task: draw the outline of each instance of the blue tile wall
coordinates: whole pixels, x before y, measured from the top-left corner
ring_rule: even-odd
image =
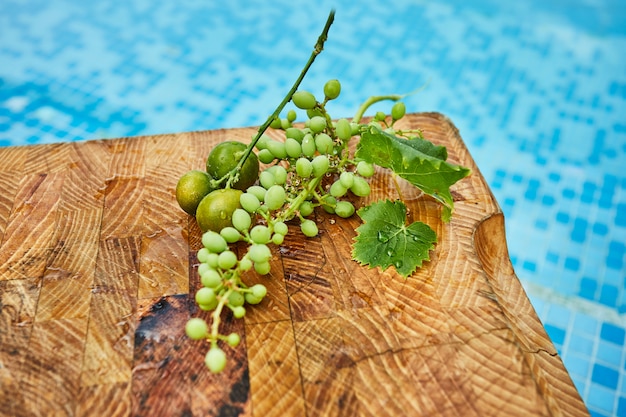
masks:
[[[408,0],[392,2],[323,0],[298,4],[284,0],[269,2],[236,0],[218,3],[195,0],[168,2],[105,0],[93,3],[75,0],[3,0],[0,4],[0,146],[8,146],[255,125],[261,124],[281,99],[301,69],[331,7],[338,9],[328,42],[302,85],[316,92],[329,77],[342,80],[342,96],[331,109],[338,116],[350,116],[361,101],[371,95],[420,91],[405,100],[410,111],[440,111],[454,120],[505,213],[509,252],[517,273],[593,416],[626,416],[625,346],[626,312],[626,172],[626,3],[620,0],[593,0],[504,2],[493,0]],[[389,109],[385,102],[372,111]]]

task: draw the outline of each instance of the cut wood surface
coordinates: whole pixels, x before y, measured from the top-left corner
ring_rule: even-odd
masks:
[[[209,374],[203,363],[208,344],[187,339],[183,326],[190,317],[209,316],[196,308],[192,297],[199,284],[196,253],[200,246],[200,232],[194,220],[178,207],[174,190],[179,177],[189,169],[203,169],[210,148],[224,140],[250,141],[257,128],[246,128],[8,148],[0,148],[0,415],[5,416],[579,416],[589,415],[560,358],[533,309],[509,261],[502,212],[452,122],[438,113],[409,114],[402,126],[421,129],[428,140],[448,147],[450,161],[472,168],[473,174],[452,187],[456,210],[449,225],[441,222],[439,204],[407,186],[401,187],[411,220],[423,220],[436,231],[440,239],[425,266],[406,280],[392,270],[369,269],[351,260],[351,246],[360,218],[339,219],[318,210],[315,214],[321,234],[314,238],[305,238],[294,223],[283,244],[274,250],[270,277],[245,276],[246,283],[263,282],[269,294],[259,306],[249,307],[243,320],[224,317],[222,333],[237,332],[243,336],[239,348],[225,348],[231,361],[222,375]],[[371,182],[372,192],[367,201],[399,198],[390,176],[381,169]]]

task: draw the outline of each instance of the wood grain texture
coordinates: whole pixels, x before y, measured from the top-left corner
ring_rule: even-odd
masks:
[[[235,331],[242,335],[242,344],[235,349],[224,346],[232,362],[224,373],[212,376],[203,365],[207,344],[188,340],[184,334],[184,323],[192,316],[210,317],[196,307],[192,297],[199,286],[196,255],[202,235],[194,219],[178,208],[174,193],[177,180],[188,169],[203,169],[209,149],[223,140],[249,141],[257,128],[247,128],[0,149],[0,336],[0,416],[416,416],[584,416],[589,414],[518,280],[508,258],[502,212],[454,125],[440,113],[409,114],[403,126],[421,129],[429,140],[448,147],[449,160],[472,168],[473,175],[452,187],[456,210],[450,224],[440,222],[441,207],[402,181],[398,184],[409,211],[409,221],[422,220],[438,232],[439,241],[425,266],[406,280],[391,270],[369,269],[351,260],[351,244],[360,221],[357,216],[343,220],[321,211],[315,213],[321,234],[307,240],[293,223],[283,245],[274,248],[269,278],[249,273],[244,278],[251,285],[260,281],[268,287],[268,297],[241,320],[224,316],[222,333]],[[383,198],[397,199],[397,188],[390,176],[381,170],[371,182],[372,195],[359,204]]]

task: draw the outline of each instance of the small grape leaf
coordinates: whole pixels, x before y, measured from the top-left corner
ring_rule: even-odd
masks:
[[[362,132],[356,151],[356,158],[390,169],[396,174],[408,181],[443,204],[442,218],[445,222],[449,222],[452,214],[453,206],[453,200],[450,190],[450,186],[470,174],[470,169],[445,162],[446,154],[436,147],[413,141],[422,139],[402,139],[372,126]]]
[[[415,222],[406,226],[406,206],[402,201],[383,200],[360,208],[357,213],[364,223],[356,229],[357,235],[354,239],[352,255],[353,259],[364,265],[369,264],[371,268],[379,266],[384,270],[392,266],[405,278],[412,274],[425,261],[429,260],[429,251],[433,249],[437,239],[436,233],[426,224],[421,222]]]

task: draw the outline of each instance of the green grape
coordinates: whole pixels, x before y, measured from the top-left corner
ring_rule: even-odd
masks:
[[[208,334],[208,325],[204,319],[200,318],[192,318],[186,323],[185,330],[188,337],[194,340],[199,340],[205,338]]]
[[[262,284],[256,284],[249,288],[253,294],[257,297],[261,299],[262,299],[266,296],[267,292],[267,288]]]
[[[282,207],[286,200],[286,194],[285,190],[282,186],[278,185],[273,185],[266,192],[264,200],[265,204],[269,210],[276,210]]]
[[[287,172],[285,168],[283,166],[279,165],[274,165],[276,166],[273,166],[268,169],[274,176],[275,184],[282,185],[286,184],[287,176]]]
[[[369,183],[363,178],[355,175],[353,185],[350,189],[354,195],[361,197],[366,197],[371,193],[371,189]]]
[[[207,259],[206,263],[207,267],[215,269],[217,266],[218,254],[216,253],[210,253],[207,258]],[[200,270],[199,268],[199,272],[200,274]]]
[[[358,174],[363,177],[368,178],[374,175],[375,171],[374,165],[365,161],[359,161],[357,164],[356,169]]]
[[[306,219],[304,220],[303,220],[300,226],[303,234],[308,237],[315,237],[318,233],[318,228],[315,222],[311,220],[307,219]]]
[[[215,269],[211,269],[200,275],[201,284],[205,287],[211,288],[215,288],[219,286],[222,282],[222,278],[219,272]]]
[[[225,352],[216,346],[210,348],[205,357],[205,363],[206,365],[212,373],[219,373],[224,370],[227,362],[227,358]]]
[[[326,118],[322,116],[313,116],[309,121],[309,127],[313,133],[320,133],[326,128],[327,124]]]
[[[248,256],[255,264],[260,263],[268,262],[272,257],[271,251],[267,245],[263,244],[259,244],[253,243],[248,249]]]
[[[263,201],[266,191],[267,190],[263,187],[258,185],[250,186],[247,190],[247,192],[252,194],[257,197],[258,201]]]
[[[306,217],[313,213],[314,209],[314,208],[313,204],[309,201],[304,201],[300,206],[299,210],[301,215],[304,217]]]
[[[303,139],[302,142],[301,149],[302,147],[302,152],[305,156],[310,157],[314,156],[315,153],[317,149],[314,137],[310,134],[306,134]]]
[[[205,311],[209,311],[213,310],[217,307],[218,303],[217,297],[214,301],[209,304],[204,304],[198,303],[198,307],[202,310]]]
[[[267,149],[261,149],[257,154],[258,160],[264,164],[268,164],[274,161],[275,157],[273,153]]]
[[[317,108],[307,109],[307,115],[309,118],[309,119],[316,116],[323,116],[323,114],[322,112],[319,108],[315,107]]]
[[[344,186],[340,180],[334,182],[331,186],[329,191],[330,195],[336,198],[344,196],[347,192],[348,188]]]
[[[327,173],[329,167],[329,158],[325,155],[319,155],[312,160],[313,175],[316,179]]]
[[[266,261],[267,262],[255,262],[254,265],[255,270],[258,274],[262,275],[266,275],[270,272],[271,268],[271,264],[270,263]]]
[[[269,136],[263,135],[262,135],[256,143],[255,146],[259,151],[267,148],[267,142],[271,140],[272,140]],[[280,119],[276,119],[274,120],[278,120]]]
[[[239,268],[243,271],[247,271],[251,269],[253,265],[252,261],[249,258],[245,257],[239,261]]]
[[[354,179],[354,174],[351,172],[347,171],[340,173],[340,181],[344,187],[349,188],[353,185]]]
[[[386,117],[386,115],[385,113],[381,111],[377,111],[374,118],[378,121],[384,121]]]
[[[250,213],[254,213],[260,206],[260,202],[258,198],[253,194],[249,192],[245,192],[240,197],[240,204],[246,211]]]
[[[218,262],[218,267],[222,269],[227,270],[233,268],[237,264],[238,260],[237,256],[233,251],[228,250],[223,252],[219,255]]]
[[[335,125],[335,131],[339,140],[346,141],[352,138],[352,128],[349,121],[343,118],[337,121]]]
[[[196,292],[195,297],[195,301],[199,304],[209,305],[216,300],[216,295],[213,289],[208,287],[202,287]]]
[[[273,119],[270,125],[271,128],[276,129],[280,129],[282,125],[281,119],[278,117],[277,117]]]
[[[267,150],[268,150],[273,154],[275,158],[280,159],[285,159],[287,155],[285,147],[285,143],[274,140],[270,141],[268,141],[267,146]]]
[[[277,233],[276,233],[272,235],[272,240],[271,238],[272,243],[276,244],[277,245],[281,245],[284,241],[284,235],[279,234]]]
[[[234,333],[231,333],[227,336],[226,341],[228,344],[230,346],[234,348],[238,346],[240,342],[240,336],[236,333],[232,332]]]
[[[241,292],[237,291],[231,291],[228,297],[228,304],[232,307],[237,307],[242,306],[245,302],[244,296]]]
[[[245,307],[243,306],[234,306],[236,307],[232,307],[233,314],[235,318],[239,319],[244,317],[246,313]]]
[[[198,268],[198,275],[201,275],[208,270],[212,269],[213,267],[208,264],[208,262],[206,263],[201,263]],[[218,256],[217,254],[211,254],[213,255]]]
[[[322,154],[331,154],[333,150],[334,146],[334,142],[330,136],[324,133],[320,133],[315,136],[315,142],[317,150]]]
[[[296,91],[292,96],[292,100],[295,106],[299,108],[304,110],[311,109],[315,107],[317,103],[315,96],[311,93],[307,91]]]
[[[268,243],[271,239],[271,233],[268,227],[263,225],[255,225],[250,231],[250,237],[254,244],[263,244]]]
[[[355,213],[355,208],[351,202],[347,201],[338,201],[335,207],[335,213],[339,216],[343,218],[347,218],[351,216]]]
[[[296,162],[296,172],[300,178],[309,178],[312,173],[313,168],[312,167],[311,161],[306,158],[302,157],[303,158],[299,158]]]
[[[219,253],[227,249],[227,243],[225,239],[218,233],[213,231],[206,231],[202,236],[202,245],[206,248],[211,252],[215,253]]]
[[[253,294],[249,292],[248,292],[244,295],[246,303],[253,305],[258,304],[262,301],[262,299],[257,297]]]
[[[269,170],[262,171],[259,176],[259,182],[265,189],[269,189],[272,186],[276,184],[276,179],[273,173],[268,169]]]
[[[302,153],[302,148],[299,142],[295,139],[291,138],[287,138],[285,142],[285,149],[288,156],[292,158],[296,158],[300,156]]]
[[[335,212],[335,207],[337,203],[337,202],[336,198],[331,195],[327,195],[324,199],[323,201],[323,205],[322,206],[325,211],[330,214],[334,214]]]
[[[351,122],[350,125],[351,126],[352,136],[354,136],[358,134],[361,128],[361,126],[360,124],[355,122]]]
[[[296,120],[297,116],[296,110],[290,109],[287,114],[287,120],[290,122],[292,122]]]
[[[339,96],[341,89],[341,85],[339,81],[335,79],[334,79],[326,82],[326,83],[323,90],[326,98],[330,100],[335,99]]]
[[[274,232],[284,236],[287,235],[288,231],[288,226],[283,222],[281,221],[277,221],[279,222],[275,222],[273,226]]]
[[[241,235],[240,233],[236,228],[232,227],[226,227],[220,231],[220,235],[229,243],[233,243],[237,242],[241,239]],[[240,210],[242,209],[237,209]]]
[[[391,113],[393,121],[401,119],[406,113],[406,107],[404,103],[402,102],[397,102],[392,106]]]
[[[285,130],[292,126],[290,121],[289,120],[285,118],[286,119],[281,119],[281,129]]]
[[[294,127],[290,127],[292,128],[288,128],[285,132],[285,137],[294,139],[300,143],[301,143],[303,138],[305,134],[302,130]]]
[[[197,257],[198,261],[202,263],[206,263],[210,254],[210,251],[207,249],[203,247],[197,253]]]
[[[252,223],[252,219],[250,215],[246,210],[237,208],[233,213],[232,218],[232,223],[234,228],[239,231],[242,232],[248,231]],[[228,241],[228,239],[224,238]]]

